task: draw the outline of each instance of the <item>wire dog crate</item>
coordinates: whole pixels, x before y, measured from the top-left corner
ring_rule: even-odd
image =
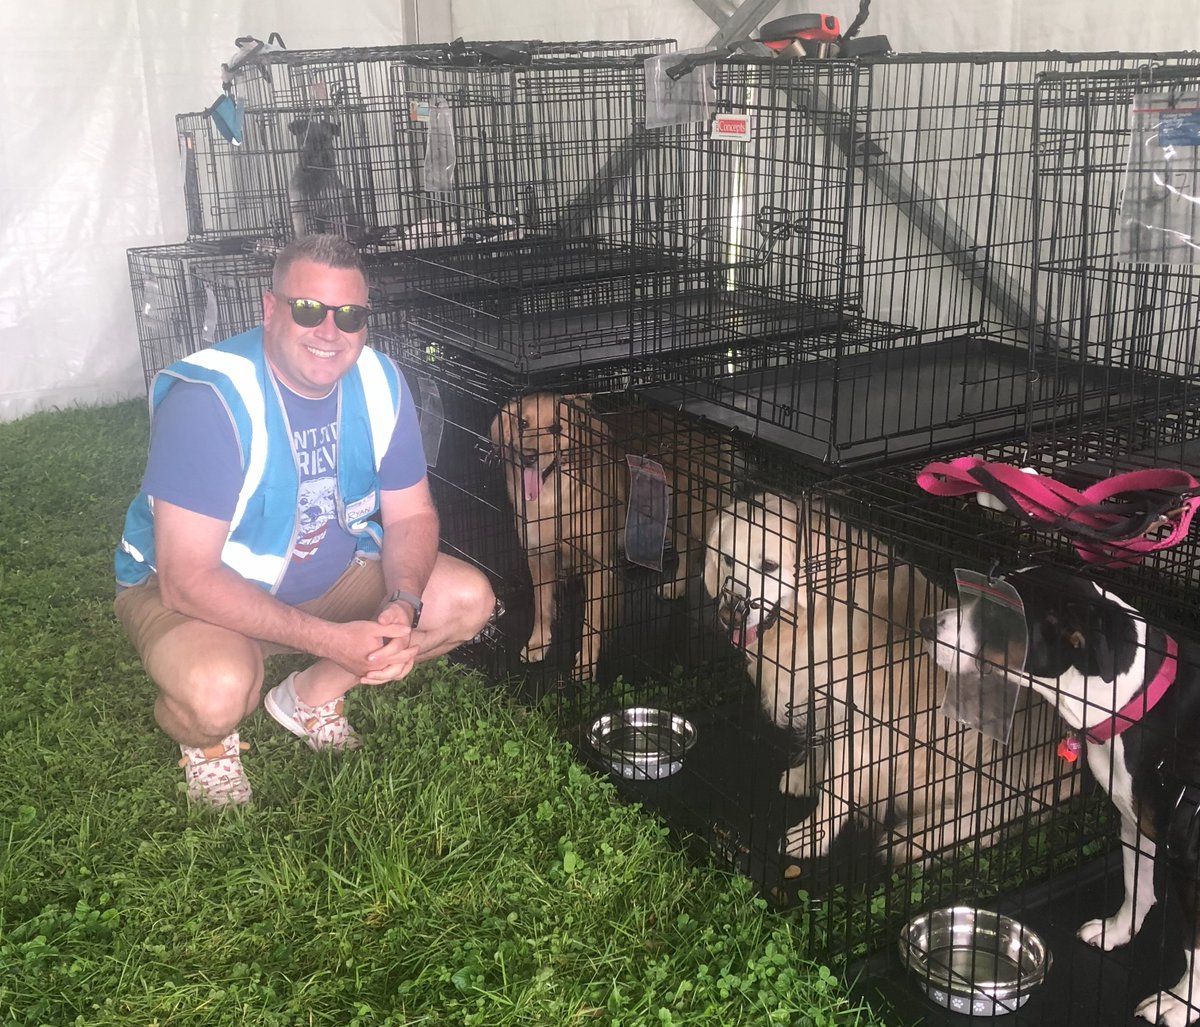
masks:
[[[1146,378],[1084,360],[1078,346],[1057,345],[1054,356],[1030,342],[1039,321],[1032,271],[1039,237],[1033,214],[1039,76],[1054,69],[1107,70],[1189,62],[1194,56],[980,54],[902,56],[859,66],[858,102],[850,107],[834,94],[820,101],[843,109],[848,129],[828,142],[839,147],[853,184],[846,208],[849,294],[861,298],[823,335],[807,338],[786,357],[764,361],[756,354],[717,352],[679,362],[671,379],[646,385],[646,397],[730,426],[822,467],[866,466],[1022,434],[1027,426],[1136,406],[1145,398]]]
[[[262,324],[263,294],[270,290],[276,248],[261,241],[253,246],[239,238],[211,242],[190,242],[129,249],[127,253],[135,317],[147,387],[157,372],[183,356]],[[392,334],[404,331],[404,319],[380,300],[389,265],[385,259],[369,255],[364,258],[373,312],[370,324],[380,335],[371,337],[371,344],[393,349]]]
[[[631,673],[608,689],[580,689],[559,696],[557,708],[589,764],[612,775],[622,793],[656,811],[700,848],[753,877],[766,895],[803,924],[813,951],[839,965],[867,972],[864,988],[907,1020],[953,1023],[955,1017],[919,995],[934,979],[914,979],[895,944],[905,923],[934,909],[972,907],[998,910],[1039,935],[1053,950],[1054,969],[1036,993],[1025,992],[1019,1023],[1124,1024],[1139,1000],[1178,979],[1187,934],[1169,903],[1129,949],[1108,953],[1074,937],[1081,922],[1111,913],[1120,902],[1121,845],[1113,805],[1075,763],[1058,755],[1066,728],[1047,698],[1022,689],[1011,736],[1003,745],[940,712],[950,679],[931,653],[923,620],[954,605],[953,566],[1006,574],[1026,561],[1028,540],[996,512],[927,496],[914,485],[915,467],[894,468],[796,488],[808,474],[767,453],[741,453],[737,472],[723,476],[724,451],[705,452],[690,495],[700,502],[707,544],[698,552],[703,598],[689,596],[686,628],[695,659],[667,676]],[[1117,622],[1092,621],[1075,592],[1056,593],[1027,593],[1028,610],[1040,599],[1117,642]],[[1122,659],[1158,653],[1156,637],[1134,633]],[[1098,678],[1087,692],[1090,704],[1116,703]],[[966,987],[969,1002],[990,986],[977,976]],[[1136,589],[1110,587],[1142,609]],[[1182,647],[1195,635],[1170,629]],[[613,746],[614,723],[629,725]]]
[[[1132,943],[1106,951],[1080,940],[1075,933],[1089,918],[1110,916],[1122,899],[1121,859],[1135,843],[1119,834],[1117,813],[1106,792],[1123,788],[1119,775],[1077,778],[1073,798],[1033,804],[1015,835],[978,851],[967,864],[955,864],[943,854],[922,869],[919,882],[909,877],[882,902],[891,925],[872,956],[855,966],[864,979],[863,992],[899,1019],[951,1024],[958,1015],[935,1007],[950,1002],[944,984],[932,1003],[914,986],[936,982],[937,974],[916,982],[895,942],[902,922],[941,908],[981,907],[1010,917],[1052,949],[1055,970],[1042,985],[1023,994],[1018,1023],[1124,1024],[1142,999],[1178,981],[1192,932],[1176,906],[1175,890],[1154,871],[1160,901]],[[1195,585],[1171,581],[1154,559],[1134,569],[1082,564],[1063,536],[1049,530],[1035,531],[974,499],[944,499],[924,493],[914,481],[922,465],[913,463],[842,478],[828,488],[843,515],[886,538],[934,581],[948,585],[961,567],[998,582],[1026,579],[1034,585],[1021,590],[1029,635],[1025,672],[1042,678],[1047,699],[1086,682],[1087,694],[1079,708],[1095,711],[1088,724],[1100,722],[1142,688],[1165,653],[1162,631],[1176,640],[1184,669],[1196,644]],[[1196,750],[1185,716],[1166,725],[1148,718],[1139,738],[1126,744],[1125,753],[1165,744],[1181,820],[1171,821],[1172,839],[1185,837],[1189,828],[1190,766]],[[1058,751],[1070,756],[1071,723],[1054,715],[1045,740],[1064,739]],[[1088,745],[1082,744],[1073,763],[1059,762],[1063,785],[1082,763]],[[958,636],[959,617],[950,617],[951,639],[987,638],[977,626]],[[945,889],[926,890],[929,869],[945,868]],[[1012,458],[1015,445],[982,450],[989,459]],[[1113,669],[1089,662],[1111,645]],[[1003,661],[1000,638],[993,638],[987,661]],[[1159,838],[1160,849],[1182,859],[1178,843]],[[951,590],[936,603],[943,609],[962,602]],[[992,986],[976,978],[981,994],[966,994],[967,1008]],[[1104,600],[1093,588],[1100,587],[1123,602]],[[1189,669],[1175,684],[1187,695]],[[1147,679],[1128,677],[1144,663]],[[1068,668],[1088,667],[1086,680]],[[1148,881],[1152,870],[1143,866],[1137,873]],[[970,667],[981,653],[966,651]]]
[[[156,373],[178,359],[222,339],[253,328],[262,321],[262,293],[270,288],[272,257],[247,251],[239,245],[183,243],[130,249],[127,253],[136,324],[147,388]]]
[[[1106,370],[1088,403],[1030,438],[1042,449],[1071,446],[1080,436],[1110,438],[1109,453],[1092,453],[1091,460],[1108,460],[1108,471],[1166,463],[1200,468],[1200,425],[1195,424],[1200,376],[1200,349],[1194,332],[1200,305],[1200,269],[1193,260],[1200,244],[1189,201],[1197,168],[1188,148],[1171,146],[1167,116],[1200,93],[1200,64],[1190,66],[1041,76],[1037,84],[1033,207],[1037,258],[1033,283],[1040,309],[1036,340],[1046,367],[1084,363]],[[1141,399],[1131,406],[1112,401],[1115,381],[1133,381]],[[1163,111],[1153,110],[1158,97]]]
[[[696,571],[703,559],[702,503],[692,471],[709,465],[727,475],[740,464],[727,440],[634,403],[621,391],[625,379],[596,370],[585,380],[571,374],[539,390],[452,349],[420,343],[399,334],[390,337],[390,353],[398,360],[415,394],[429,455],[434,454],[430,475],[442,519],[443,540],[453,552],[487,572],[507,612],[500,622],[500,673],[522,679],[530,694],[586,687],[624,677],[666,679],[671,669],[707,661],[712,632],[698,640],[687,614],[698,587]],[[625,557],[629,453],[665,466],[671,490],[672,531],[664,530],[657,567],[639,566]]]
[[[568,396],[559,403],[553,453],[560,462],[557,489],[572,490],[596,531],[611,531],[612,473],[598,470],[604,463],[655,458],[669,479],[666,534],[675,540],[663,574],[632,569],[629,553],[645,528],[631,476],[619,494],[625,538],[620,550],[570,530],[568,514],[559,526],[564,545],[584,551],[567,560],[581,573],[607,572],[602,594],[620,600],[597,616],[580,612],[584,632],[602,631],[608,657],[601,675],[575,674],[554,695],[554,711],[589,765],[612,774],[623,794],[654,809],[698,847],[751,877],[767,897],[806,921],[813,950],[845,962],[883,946],[921,905],[1011,888],[1074,866],[1106,843],[1105,818],[1079,801],[1081,775],[1056,760],[1059,724],[1045,704],[1026,696],[1007,747],[955,726],[937,712],[945,685],[917,633],[921,617],[946,605],[945,580],[922,571],[924,536],[908,536],[879,513],[868,478],[813,487],[812,473],[733,445],[728,434],[682,430],[679,419],[611,394],[582,405]],[[539,438],[535,411],[522,406],[521,444]],[[614,726],[627,723],[626,748],[613,751]],[[519,646],[529,631],[525,620],[510,637]],[[662,587],[677,580],[685,586],[669,600]],[[651,715],[679,727],[667,738]]]
[[[267,53],[239,71],[236,94],[244,107],[242,138],[237,145],[222,135],[206,112],[177,116],[190,240],[208,240],[236,236],[267,237],[280,241],[311,231],[338,232],[359,244],[390,250],[477,241],[480,224],[496,228],[495,213],[469,199],[446,208],[446,196],[427,202],[424,169],[429,119],[426,94],[411,81],[421,67],[432,75],[455,62],[478,69],[481,56],[493,48],[510,58],[524,54],[530,69],[554,63],[566,67],[615,55],[656,53],[671,41],[565,43],[503,44],[424,45]],[[488,167],[476,170],[483,183],[468,182],[465,168],[459,173],[466,195],[487,185]],[[492,127],[483,122],[463,127],[485,131]]]
[[[1139,97],[1194,93],[1200,86],[1200,66],[1042,74],[1035,86],[1034,172],[1031,208],[1037,258],[1029,279],[1039,317],[1032,340],[1037,363],[1057,380],[1070,382],[1072,404],[1055,420],[1032,417],[1023,439],[978,449],[977,456],[1030,468],[1080,490],[1121,472],[1158,466],[1200,472],[1200,358],[1194,326],[1200,303],[1200,275],[1190,262],[1162,263],[1162,252],[1133,253],[1123,249],[1138,205],[1138,176],[1161,174],[1134,158],[1158,142],[1134,135]],[[1195,589],[1200,583],[1200,542],[1192,535],[1128,568],[1090,564],[1087,572],[1162,621],[1187,629],[1195,625]],[[1066,537],[1049,529],[1039,531],[999,514],[993,520],[972,501],[957,504],[968,531],[984,538],[1011,564],[1049,562],[1078,569],[1078,558]],[[1071,377],[1067,369],[1087,366],[1088,376]],[[1162,196],[1151,201],[1151,209],[1163,210]]]
[[[844,308],[858,301],[844,275],[847,166],[827,137],[842,139],[847,122],[842,110],[796,101],[820,91],[853,108],[857,69],[845,63],[735,63],[717,68],[714,117],[752,111],[759,133],[752,146],[710,136],[711,124],[645,128],[645,69],[642,62],[609,61],[523,70],[439,69],[419,86],[429,98],[446,97],[455,118],[455,139],[488,140],[465,161],[481,170],[456,181],[452,200],[520,231],[521,245],[456,249],[413,256],[424,302],[413,309],[413,330],[470,351],[501,367],[533,375],[607,363],[668,360],[676,352],[749,344],[784,347],[838,321]],[[488,131],[468,128],[486,119]]]

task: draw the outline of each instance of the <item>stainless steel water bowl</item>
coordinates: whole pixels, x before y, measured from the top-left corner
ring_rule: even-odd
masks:
[[[653,708],[634,707],[602,715],[592,724],[588,736],[589,745],[621,776],[633,779],[654,780],[670,776],[681,768],[684,756],[696,741],[696,732],[692,723],[679,715]]]
[[[919,985],[933,1002],[956,1012],[979,1016],[1001,1015],[1019,1009],[1042,983],[1051,962],[1050,953],[1039,935],[1003,914],[967,907],[946,907],[913,918],[902,931],[899,941],[900,958],[915,975]]]

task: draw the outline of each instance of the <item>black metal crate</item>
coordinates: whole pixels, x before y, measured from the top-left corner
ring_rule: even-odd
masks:
[[[1125,1024],[1138,1001],[1178,979],[1191,935],[1177,909],[1177,893],[1161,867],[1154,872],[1159,903],[1132,943],[1105,951],[1082,942],[1075,933],[1084,920],[1111,915],[1122,898],[1121,863],[1133,845],[1119,840],[1116,812],[1103,787],[1123,790],[1125,779],[1118,772],[1099,781],[1084,776],[1077,798],[1043,805],[1011,842],[982,848],[956,870],[941,856],[890,894],[874,954],[854,969],[871,978],[862,990],[900,1016],[948,1024],[953,1017],[920,995],[921,981],[902,966],[895,939],[905,918],[943,906],[980,906],[1005,913],[1041,935],[1053,951],[1054,971],[1013,1018],[1019,1023]],[[1058,616],[1070,617],[1082,666],[1107,644],[1123,654],[1114,665],[1155,667],[1166,650],[1163,631],[1181,647],[1175,688],[1189,689],[1197,639],[1195,545],[1191,539],[1129,567],[1083,562],[1068,535],[1048,525],[1033,526],[973,497],[943,498],[926,493],[916,483],[924,461],[841,478],[826,489],[854,522],[870,524],[946,589],[940,607],[958,605],[951,586],[958,567],[998,580],[1050,572],[1031,594]],[[1080,489],[1109,473],[1152,465],[1135,458],[1137,436],[1108,426],[1070,436],[982,448],[976,455],[1033,468]],[[1142,426],[1155,443],[1153,466],[1180,465],[1179,457],[1194,449],[1200,428],[1190,409]],[[1118,680],[1096,665],[1087,679],[1088,724],[1099,723],[1125,703],[1114,696]],[[1054,643],[1052,622],[1033,612],[1025,674],[1038,673]],[[1149,722],[1150,738],[1162,740],[1177,732],[1181,753],[1195,752],[1187,724]],[[1054,717],[1053,734],[1081,742],[1078,767],[1088,746],[1067,721]],[[929,891],[930,873],[941,863],[949,874],[940,890]],[[1079,687],[1082,677],[1067,669],[1057,687]],[[1121,601],[1107,606],[1092,586],[1106,590]],[[1145,683],[1120,679],[1134,695]],[[1188,818],[1187,791],[1180,791],[1184,821]],[[1144,742],[1126,742],[1125,752],[1136,752]]]
[[[819,129],[840,137],[845,131],[843,110],[805,100],[815,89],[840,96],[853,88],[854,69],[845,65],[735,64],[719,68],[715,114],[751,112],[760,128],[751,145],[709,139],[710,125],[644,129],[644,69],[640,63],[607,62],[569,66],[548,62],[531,70],[421,69],[412,78],[416,95],[445,96],[453,106],[457,136],[486,139],[489,147],[470,150],[466,180],[487,189],[476,198],[457,181],[453,200],[476,217],[476,232],[488,225],[477,216],[487,210],[494,230],[523,239],[523,245],[442,250],[415,257],[425,306],[414,310],[415,326],[429,338],[439,338],[503,367],[534,373],[620,360],[667,359],[675,352],[798,336],[837,323],[855,284],[844,276],[846,163],[836,146],[812,142]],[[463,126],[489,125],[469,133]]]
[[[1034,337],[1036,369],[1060,375],[1060,368],[1084,365],[1098,370],[1070,417],[1058,418],[1038,433],[1038,448],[1052,448],[1057,439],[1069,448],[1078,434],[1109,431],[1129,440],[1128,458],[1146,460],[1160,444],[1152,425],[1161,419],[1163,456],[1169,458],[1180,417],[1194,408],[1200,386],[1200,356],[1194,331],[1200,309],[1200,271],[1190,260],[1200,232],[1170,221],[1171,184],[1194,176],[1197,169],[1186,148],[1178,149],[1172,163],[1133,111],[1160,96],[1164,108],[1176,97],[1200,90],[1200,62],[1187,66],[1044,74],[1037,83],[1033,206],[1036,252],[1034,283],[1039,308]],[[1135,389],[1135,402],[1121,403],[1122,389]]]
[[[176,360],[224,338],[254,328],[262,319],[262,293],[270,289],[271,256],[247,251],[239,244],[182,243],[129,249],[127,255],[135,316],[147,388],[156,373]]]
[[[242,137],[237,143],[222,136],[207,113],[180,115],[177,120],[190,239],[210,239],[241,235],[285,240],[306,231],[334,231],[364,246],[393,250],[449,245],[475,238],[481,225],[493,234],[501,227],[513,236],[526,222],[512,222],[510,213],[526,201],[503,181],[502,161],[515,141],[488,137],[504,127],[483,116],[463,121],[455,195],[426,195],[424,169],[430,91],[421,83],[464,72],[489,81],[504,71],[478,65],[479,48],[506,44],[465,44],[463,54],[451,54],[446,47],[421,45],[321,51],[280,51],[261,55],[239,72],[235,95],[244,107]],[[607,55],[654,53],[667,40],[612,43],[536,44],[529,51],[529,64],[516,68],[536,77],[553,64],[563,73],[576,66],[592,67]]]
[[[430,480],[441,516],[443,545],[486,572],[508,613],[500,622],[493,667],[498,673],[522,676],[531,669],[518,658],[530,626],[530,577],[524,545],[505,486],[505,467],[492,428],[504,403],[531,392],[528,382],[519,376],[507,376],[454,350],[423,342],[402,331],[377,333],[372,341],[396,359],[414,392],[430,467]],[[546,665],[532,668],[536,690],[569,677],[580,644],[578,619],[563,630],[574,638],[560,637]],[[620,386],[618,382],[594,376],[586,382],[564,378],[556,383],[562,396],[584,385],[595,392]],[[566,585],[566,574],[554,571]]]
[[[1035,426],[1139,406],[1159,382],[1132,372],[1121,359],[1106,365],[1076,346],[1047,338],[1039,322],[1042,290],[1035,271],[1044,224],[1035,204],[1035,165],[1041,153],[1039,76],[1057,69],[1099,70],[1185,64],[1194,55],[979,54],[902,56],[862,66],[862,86],[852,108],[827,97],[821,102],[845,115],[843,134],[834,137],[851,168],[853,184],[847,207],[847,279],[856,283],[841,320],[801,340],[793,356],[764,363],[751,347],[685,360],[665,382],[647,382],[647,397],[737,428],[821,467],[863,467],[1018,435]]]

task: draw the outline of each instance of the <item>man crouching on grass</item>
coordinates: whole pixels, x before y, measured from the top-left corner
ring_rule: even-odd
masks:
[[[159,691],[154,713],[159,726],[180,745],[189,798],[217,806],[248,803],[252,792],[243,767],[238,724],[257,707],[264,682],[264,656],[299,650],[318,659],[274,686],[263,697],[268,714],[314,749],[353,749],[360,740],[343,714],[343,696],[356,685],[378,685],[405,677],[416,663],[438,656],[478,634],[495,608],[488,580],[470,565],[438,552],[438,519],[431,497],[413,399],[392,359],[366,346],[368,287],[356,248],[336,236],[308,236],[281,250],[263,304],[263,326],[186,357],[157,375],[152,386],[152,435],[143,487],[129,508],[116,558],[118,593],[114,608]]]

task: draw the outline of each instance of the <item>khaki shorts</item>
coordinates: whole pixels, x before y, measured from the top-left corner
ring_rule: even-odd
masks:
[[[380,560],[356,556],[345,572],[322,596],[299,604],[297,608],[327,621],[340,623],[355,620],[373,620],[386,593]],[[174,628],[191,622],[192,618],[164,606],[156,575],[151,575],[144,583],[121,591],[114,601],[114,611],[144,663],[148,655]],[[265,657],[296,651],[276,643],[258,640]]]

